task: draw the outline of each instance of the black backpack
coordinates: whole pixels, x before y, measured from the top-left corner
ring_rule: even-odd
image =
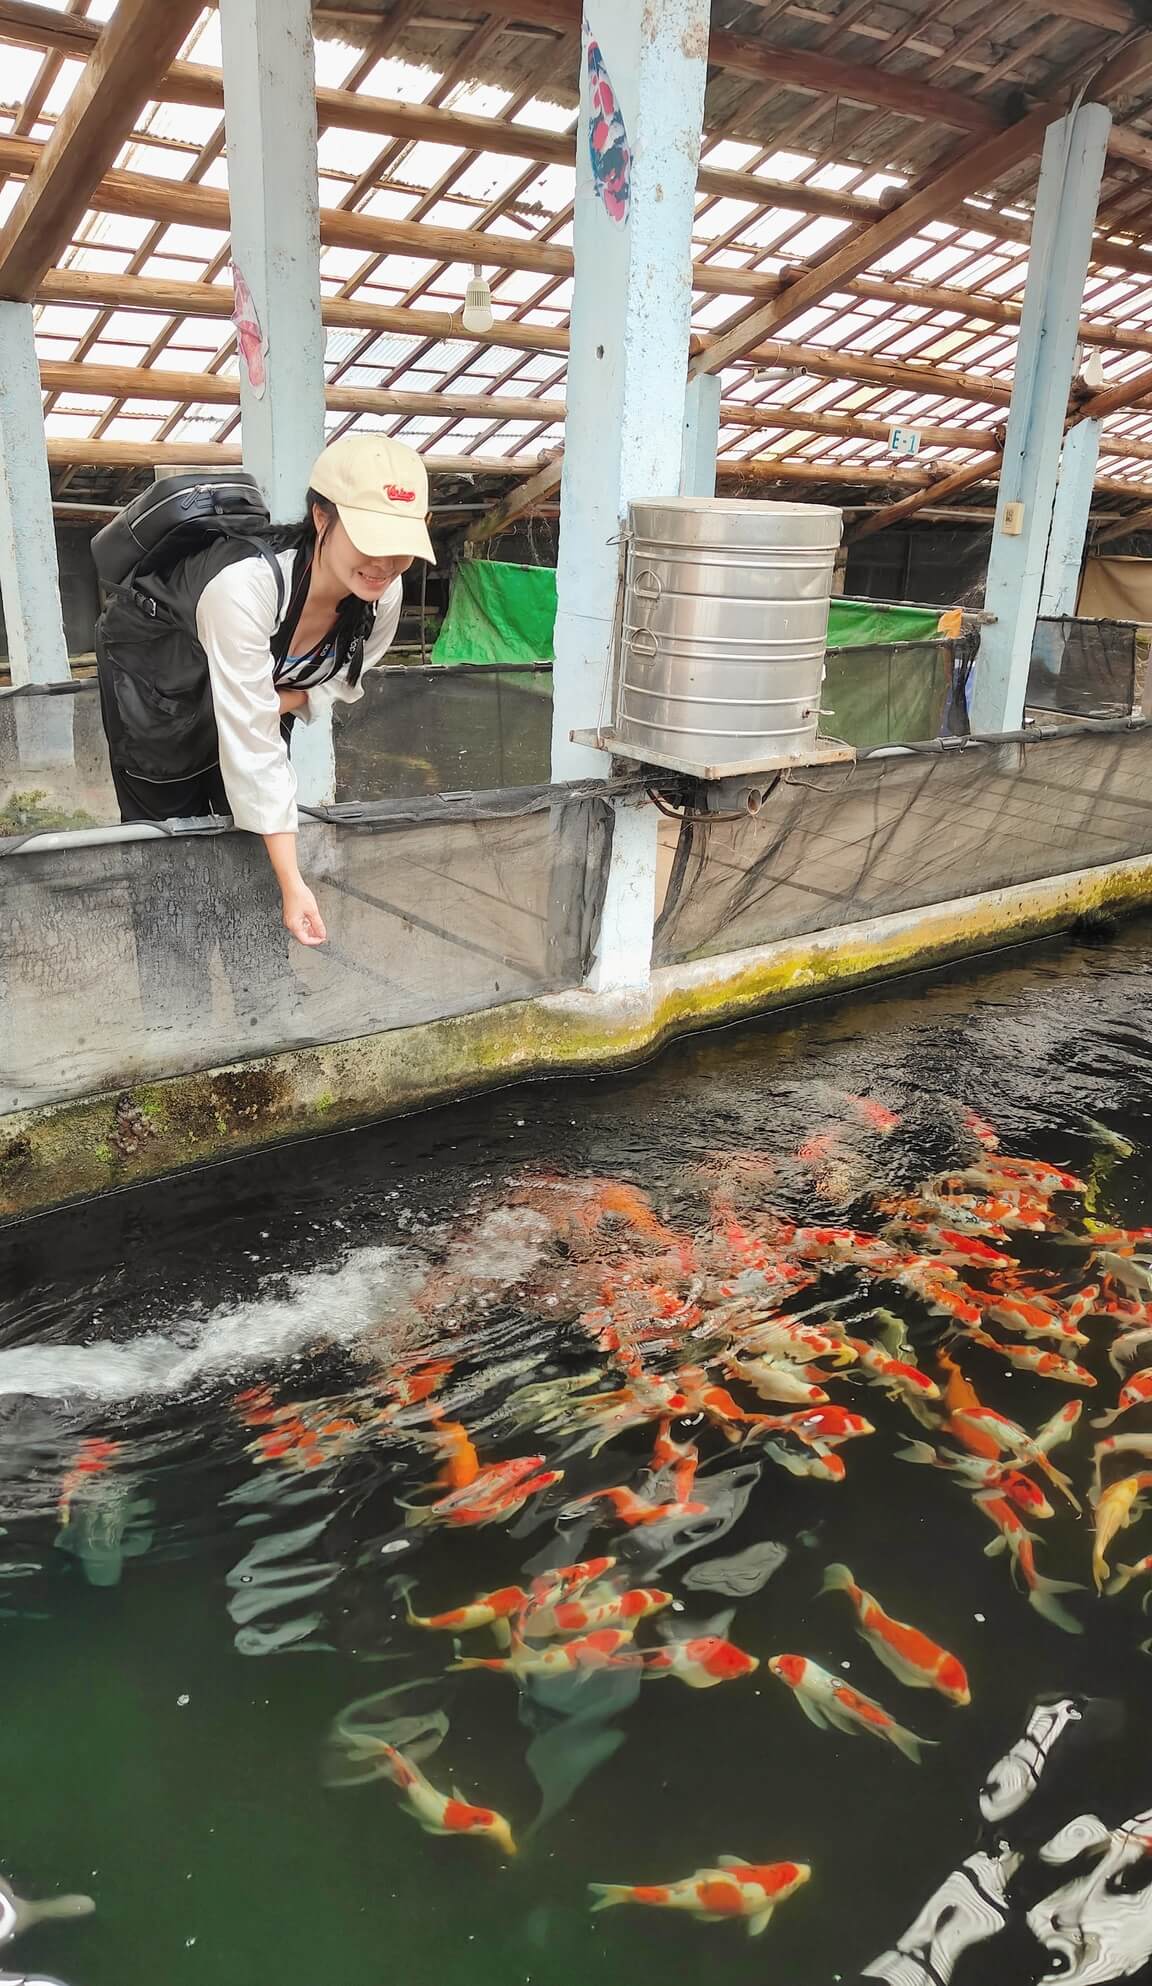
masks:
[[[96,626],[95,639],[102,713],[113,766],[135,777],[162,783],[190,778],[217,762],[219,753],[207,658],[196,632],[197,607],[202,589],[226,565],[258,555],[267,559],[276,577],[278,621],[285,607],[285,580],[273,548],[257,534],[270,523],[260,487],[249,477],[211,479],[188,474],[153,484],[93,538],[92,554],[107,600]],[[295,599],[295,612],[278,628],[272,653],[286,654],[302,600]]]

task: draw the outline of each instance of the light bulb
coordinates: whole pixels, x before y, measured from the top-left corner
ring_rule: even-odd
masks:
[[[494,317],[490,285],[483,275],[481,267],[476,265],[473,271],[473,276],[467,286],[461,320],[463,329],[468,333],[481,334],[490,331],[494,323]]]

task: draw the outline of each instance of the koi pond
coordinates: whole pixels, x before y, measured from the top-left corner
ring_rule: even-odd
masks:
[[[1152,1212],[1152,924],[1130,924],[1107,945],[1047,947],[677,1046],[638,1073],[505,1091],[446,1111],[280,1152],[4,1230],[0,1354],[0,1628],[4,1685],[0,1977],[83,1986],[533,1985],[889,1982],[890,1986],[1021,1986],[1152,1978],[1152,1515]]]

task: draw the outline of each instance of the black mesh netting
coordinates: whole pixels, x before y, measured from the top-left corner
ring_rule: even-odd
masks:
[[[656,943],[656,959],[663,964],[725,953],[1152,852],[1152,729],[1092,735],[861,760],[853,769],[802,770],[780,778],[757,817],[733,822],[684,822]]]
[[[1036,623],[1026,701],[1029,707],[1088,717],[1109,717],[1129,714],[1134,700],[1137,628],[1131,624],[1105,620],[1045,616]]]
[[[334,808],[334,819],[302,823],[299,858],[328,924],[329,942],[317,951],[292,945],[279,925],[278,892],[258,839],[234,831],[61,848],[1,844],[5,934],[0,949],[0,1112],[229,1061],[448,1017],[582,983],[592,956],[611,835],[611,804],[603,793],[559,787],[392,803],[392,809]]]

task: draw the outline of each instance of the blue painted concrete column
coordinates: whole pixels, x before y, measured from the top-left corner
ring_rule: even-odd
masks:
[[[602,775],[609,768],[606,754],[570,743],[569,732],[611,716],[608,681],[620,535],[629,501],[677,494],[680,480],[691,299],[691,234],[703,108],[709,21],[709,0],[661,0],[661,5],[586,0],[574,220],[575,266],[558,568],[552,772],[555,779]]]
[[[70,671],[62,618],[59,575],[32,306],[21,302],[0,301],[0,582],[13,686],[68,680]],[[68,698],[17,698],[17,740],[21,764],[28,769],[71,763],[73,701]]]
[[[243,460],[263,489],[274,521],[291,522],[302,516],[309,472],[325,441],[324,328],[321,320],[315,71],[310,0],[220,0],[233,266],[236,280]],[[301,801],[321,805],[334,798],[335,778],[330,718],[296,728],[292,745]]]
[[[1042,616],[1075,615],[1103,425],[1099,420],[1085,420],[1070,429],[1064,442],[1044,572],[1039,611]]]
[[[1018,728],[1022,720],[1028,673],[1053,514],[1068,396],[1074,373],[1083,290],[1111,119],[1106,107],[1086,103],[1050,127],[1044,147],[985,601],[986,609],[998,618],[983,633],[971,704],[972,729],[986,732]],[[1006,531],[1011,505],[1022,506],[1021,528],[1015,536]]]
[[[720,424],[721,380],[719,373],[695,375],[687,384],[681,468],[680,495],[689,497],[712,498],[716,492],[716,466]]]

